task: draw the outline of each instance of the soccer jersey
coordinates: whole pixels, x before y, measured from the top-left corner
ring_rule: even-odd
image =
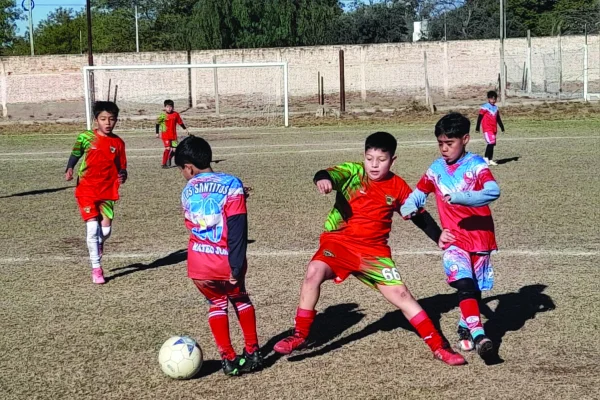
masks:
[[[174,111],[170,113],[163,113],[157,118],[157,123],[160,127],[162,140],[177,140],[177,125],[183,125],[183,122],[179,113]]]
[[[385,254],[389,252],[387,243],[391,229],[392,219],[394,211],[399,212],[400,207],[411,193],[411,189],[407,183],[397,175],[390,173],[389,178],[379,181],[368,180],[363,163],[346,163],[327,169],[333,184],[333,189],[337,191],[335,206],[328,215],[325,225],[326,234],[339,234],[349,238],[349,244],[370,248],[375,253]]]
[[[189,180],[182,193],[181,201],[184,212],[186,226],[190,231],[190,238],[188,248],[188,276],[193,279],[208,280],[228,280],[231,274],[231,269],[229,261],[228,232],[227,219],[232,216],[246,213],[246,205],[243,186],[239,178],[228,174],[208,172],[199,174]]]
[[[436,159],[418,183],[416,188],[427,194],[435,192],[438,210],[443,228],[449,229],[456,238],[454,245],[469,252],[483,252],[497,249],[494,230],[494,224],[489,206],[471,207],[446,203],[442,200],[446,194],[460,192],[481,190],[486,182],[495,180],[485,161],[479,155],[468,153],[452,165],[448,165],[443,158]]]
[[[119,200],[118,190],[120,185],[119,180],[119,171],[127,169],[127,164],[124,141],[119,137],[113,134],[103,136],[95,130],[80,133],[70,155],[78,158],[83,157],[78,172],[78,181],[75,193],[76,197],[85,197],[97,200]]]
[[[481,106],[479,115],[482,115],[481,128],[484,133],[497,133],[497,129],[499,113],[499,108],[495,105],[493,105],[488,102]]]

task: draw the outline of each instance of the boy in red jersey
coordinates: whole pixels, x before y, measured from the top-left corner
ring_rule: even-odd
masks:
[[[245,190],[240,179],[232,175],[212,171],[211,165],[212,153],[210,145],[202,138],[189,136],[180,143],[175,152],[175,162],[188,182],[182,193],[181,200],[184,211],[185,223],[190,232],[187,263],[188,275],[210,304],[209,315],[209,324],[222,359],[223,370],[226,375],[233,376],[262,368],[263,361],[259,348],[256,328],[255,309],[245,289],[247,235],[248,231]],[[228,313],[228,301],[233,305],[244,335],[245,347],[242,356],[237,356],[230,341]]]
[[[118,187],[127,180],[127,164],[124,141],[112,132],[118,119],[119,109],[114,102],[97,101],[94,105],[94,115],[97,128],[92,131],[87,131],[79,134],[68,161],[65,177],[68,182],[73,179],[74,169],[79,159],[83,157],[79,170],[75,194],[82,217],[86,224],[86,238],[92,269],[92,282],[98,284],[105,283],[101,262],[104,242],[108,239],[111,233],[111,227],[114,216],[114,204],[119,198]]]
[[[352,274],[368,286],[377,290],[391,303],[399,308],[437,358],[450,365],[461,365],[466,362],[462,356],[454,352],[441,336],[426,313],[412,296],[403,282],[391,256],[391,251],[387,243],[392,222],[393,213],[398,211],[412,191],[405,181],[390,171],[396,159],[395,153],[397,145],[396,139],[391,134],[384,132],[377,132],[367,137],[365,145],[364,163],[347,163],[315,173],[314,181],[320,193],[325,194],[336,191],[336,202],[325,223],[325,232],[321,235],[320,247],[309,264],[302,286],[299,305],[296,313],[294,334],[276,343],[274,350],[282,354],[287,354],[306,346],[310,329],[316,315],[315,307],[319,299],[321,284],[328,279],[340,283]],[[426,211],[413,218],[413,222],[435,241],[439,240],[440,228]]]
[[[484,159],[488,165],[498,165],[493,159],[494,148],[496,144],[497,126],[500,126],[502,132],[505,132],[504,126],[500,116],[499,110],[496,104],[497,98],[497,94],[494,90],[487,93],[488,102],[481,106],[476,126],[476,132],[480,132],[480,128],[483,130],[484,138],[487,144],[485,152]]]
[[[159,137],[159,132],[163,142],[164,148],[162,162],[162,168],[170,168],[172,159],[174,156],[178,138],[176,129],[179,124],[189,136],[189,133],[178,112],[174,111],[174,102],[171,100],[164,100],[164,112],[159,115],[156,126],[156,137]]]
[[[500,196],[500,190],[484,159],[477,155],[466,151],[466,146],[469,141],[470,120],[459,113],[451,113],[440,119],[434,128],[442,157],[434,161],[418,183],[416,188],[401,208],[401,214],[405,217],[418,216],[418,210],[424,207],[428,193],[435,193],[441,224],[444,230],[440,238],[439,246],[444,249],[443,264],[449,285],[458,291],[459,305],[461,316],[458,326],[459,344],[462,350],[468,351],[475,348],[483,359],[493,356],[494,345],[485,334],[480,316],[479,305],[482,291],[492,289],[494,276],[489,254],[497,249],[494,230],[494,225],[489,204]]]

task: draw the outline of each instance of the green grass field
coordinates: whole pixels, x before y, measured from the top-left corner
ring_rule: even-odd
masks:
[[[161,144],[151,132],[121,132],[128,148],[129,181],[123,186],[112,237],[105,247],[104,269],[110,281],[104,286],[92,285],[83,225],[73,195],[73,183],[64,181],[64,168],[76,133],[10,135],[0,136],[0,291],[0,399],[296,399],[381,399],[385,398],[444,399],[466,396],[471,399],[598,399],[600,340],[600,270],[597,265],[600,253],[600,183],[596,169],[600,156],[600,119],[538,121],[506,118],[507,134],[500,135],[495,158],[506,161],[492,170],[502,188],[502,196],[493,206],[500,252],[493,257],[497,287],[483,300],[488,307],[487,332],[500,344],[501,364],[487,366],[474,354],[467,354],[468,366],[451,368],[435,360],[399,312],[376,293],[351,278],[341,285],[325,284],[314,330],[315,347],[289,358],[274,356],[271,346],[291,328],[305,267],[318,243],[318,237],[334,196],[319,196],[311,183],[314,171],[343,161],[360,160],[363,139],[374,130],[387,129],[400,140],[395,171],[413,186],[438,153],[431,123],[387,126],[223,130],[199,133],[212,143],[216,169],[236,174],[254,189],[248,201],[250,230],[248,289],[257,308],[258,328],[268,368],[236,379],[223,376],[208,325],[206,303],[185,274],[187,237],[178,199],[185,182],[177,169],[160,169]],[[440,253],[433,243],[409,222],[396,219],[390,242],[401,274],[416,297],[452,343],[459,313],[455,293],[445,284]],[[172,381],[161,373],[156,357],[161,344],[174,334],[187,334],[199,340],[206,359],[199,378],[187,381]],[[474,136],[469,150],[482,153],[485,145],[479,135]],[[241,352],[241,336],[232,313],[233,342]]]

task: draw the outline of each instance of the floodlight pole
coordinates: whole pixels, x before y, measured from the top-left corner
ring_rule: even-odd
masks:
[[[138,8],[136,3],[134,6],[135,19],[135,23],[136,43],[136,52],[140,53],[139,52],[139,35],[138,16]]]
[[[35,56],[34,47],[33,26],[33,16],[32,14],[33,2],[34,1],[30,0],[28,2],[28,14],[29,34],[30,42],[31,56]]]

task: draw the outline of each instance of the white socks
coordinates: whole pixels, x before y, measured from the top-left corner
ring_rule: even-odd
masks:
[[[101,268],[100,259],[98,248],[100,242],[100,238],[98,234],[99,226],[99,222],[96,220],[91,220],[86,222],[86,240],[89,253],[89,257],[93,268]]]
[[[98,235],[99,241],[98,239],[99,244],[102,244],[110,237],[111,233],[111,226],[104,227],[99,224]]]

